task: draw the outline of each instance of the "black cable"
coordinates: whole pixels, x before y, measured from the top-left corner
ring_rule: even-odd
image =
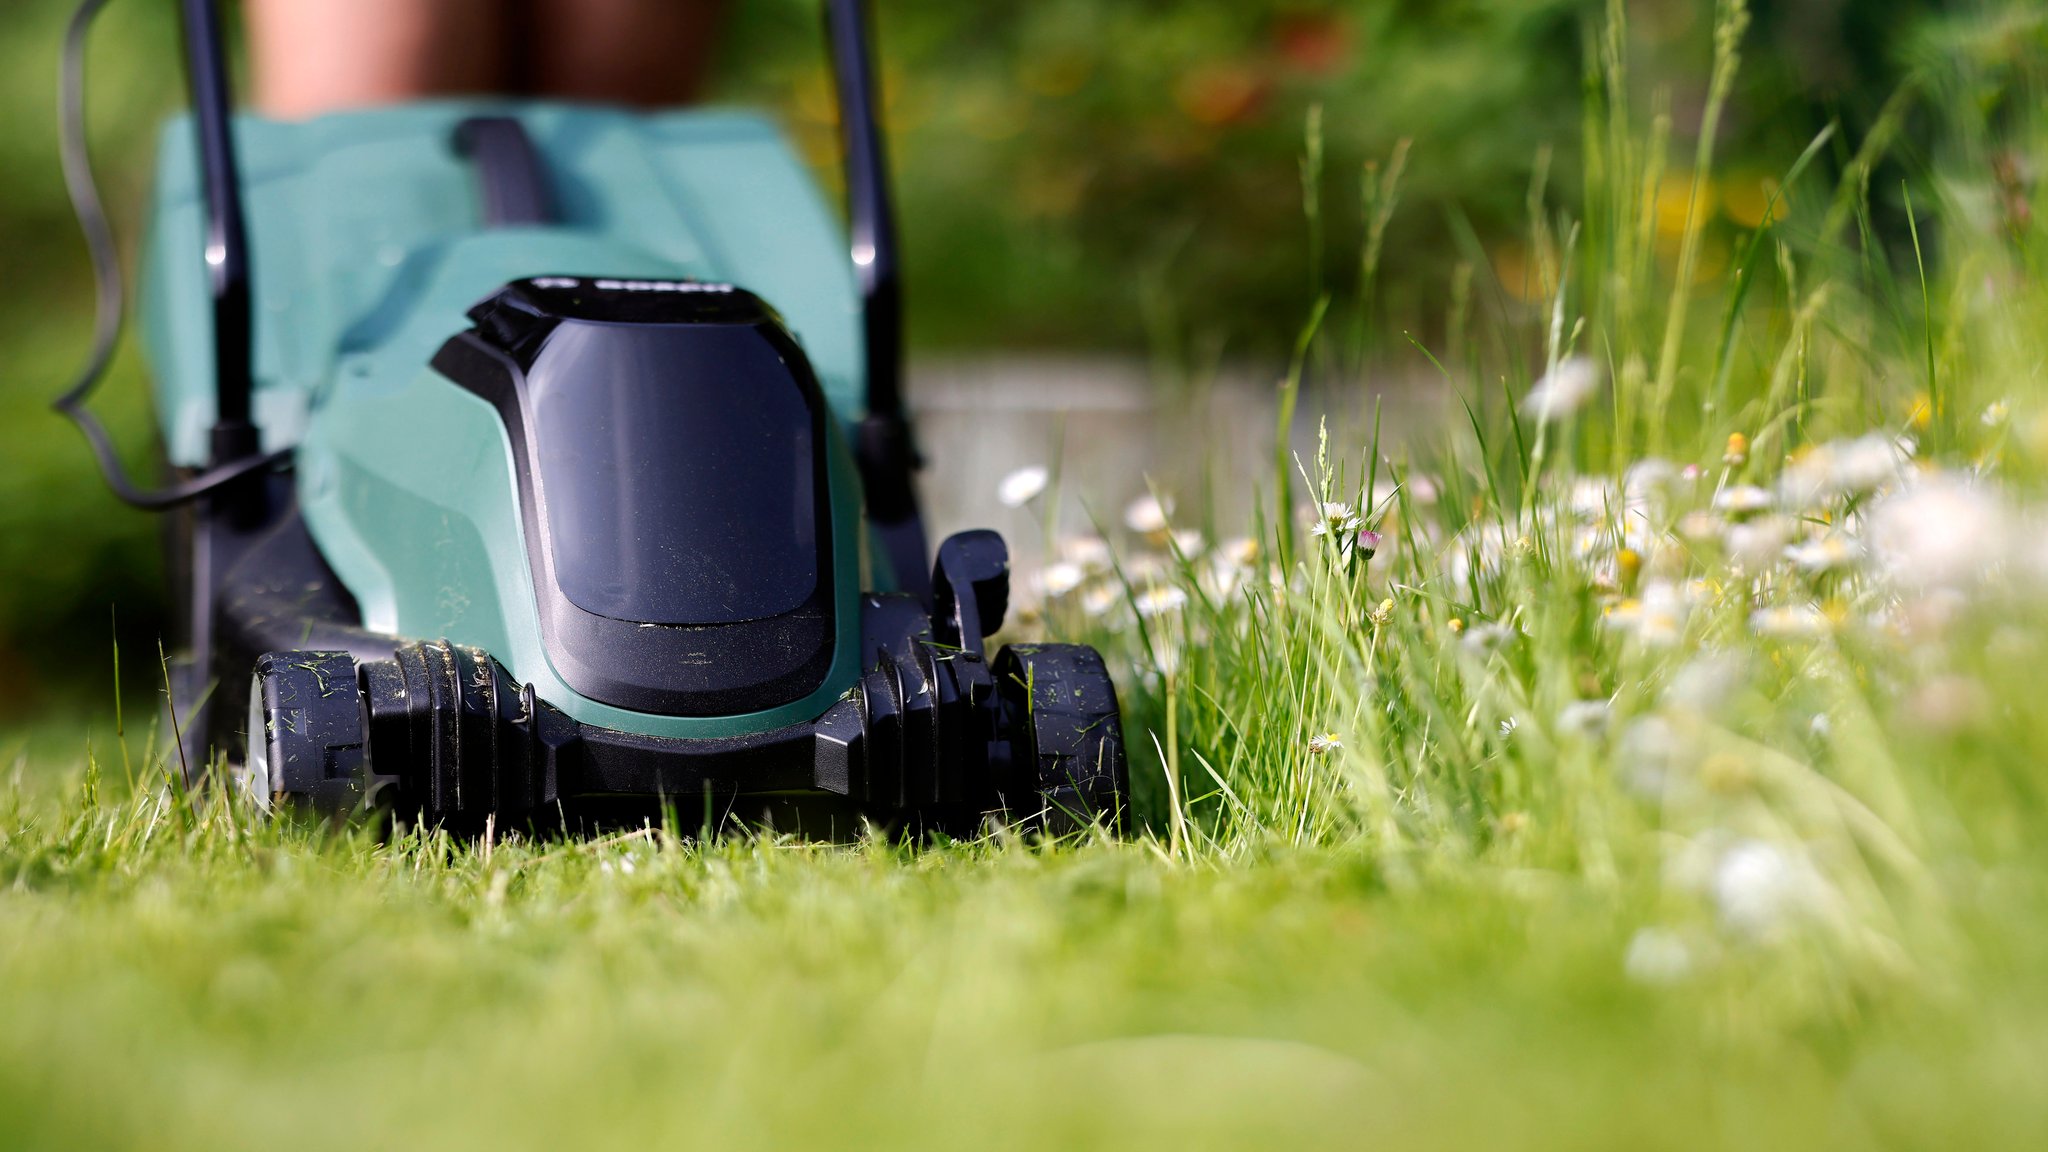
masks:
[[[240,457],[163,488],[150,490],[137,487],[126,474],[105,427],[84,405],[102,381],[117,348],[124,326],[125,294],[117,248],[91,166],[84,114],[84,63],[90,25],[109,0],[80,0],[67,28],[60,72],[60,155],[68,196],[85,238],[92,264],[96,305],[93,343],[88,359],[71,384],[53,403],[53,408],[73,421],[88,441],[105,482],[119,499],[140,509],[164,510],[201,497],[249,474],[272,465],[289,455],[289,449]]]

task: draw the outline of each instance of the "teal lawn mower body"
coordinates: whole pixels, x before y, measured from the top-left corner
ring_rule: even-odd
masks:
[[[1113,685],[1093,650],[1060,644],[986,649],[1008,602],[1008,553],[994,532],[960,533],[927,557],[912,484],[916,459],[900,400],[893,240],[862,13],[855,0],[827,2],[846,136],[851,243],[803,166],[767,119],[728,111],[656,112],[505,100],[413,104],[286,123],[230,115],[212,0],[184,0],[194,111],[166,128],[144,270],[143,305],[162,439],[180,485],[136,501],[176,507],[172,545],[182,631],[172,693],[184,760],[195,772],[218,752],[257,798],[342,813],[374,808],[454,827],[640,819],[668,806],[760,819],[954,826],[996,809],[1059,826],[1119,818],[1128,783]]]

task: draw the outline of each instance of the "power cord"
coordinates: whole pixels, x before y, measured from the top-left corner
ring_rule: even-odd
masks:
[[[116,244],[91,166],[85,123],[85,55],[91,24],[109,0],[80,0],[67,28],[60,71],[60,154],[67,192],[90,253],[95,287],[95,324],[91,354],[68,388],[53,403],[53,408],[74,422],[88,441],[105,482],[118,498],[137,509],[164,510],[192,501],[252,473],[276,464],[290,454],[290,449],[242,456],[162,488],[144,489],[131,482],[103,425],[84,405],[101,383],[119,344],[124,325],[125,292]]]

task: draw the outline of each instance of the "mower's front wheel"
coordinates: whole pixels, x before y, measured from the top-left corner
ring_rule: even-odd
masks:
[[[1032,823],[1061,835],[1099,822],[1112,831],[1121,831],[1129,792],[1129,778],[1115,689],[1099,653],[1089,646],[1067,644],[1008,645],[999,651],[992,669],[1009,734],[1011,794],[1004,797],[1015,814],[1023,803]]]
[[[350,816],[362,806],[369,778],[368,719],[356,661],[346,652],[272,652],[257,659],[249,695],[244,787],[260,808],[283,802],[333,816]]]

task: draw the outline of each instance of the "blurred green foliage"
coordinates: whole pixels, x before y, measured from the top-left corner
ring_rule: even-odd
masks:
[[[912,337],[920,346],[1140,348],[1187,342],[1213,353],[1264,353],[1286,339],[1319,286],[1343,293],[1357,281],[1361,191],[1402,140],[1411,141],[1398,215],[1387,237],[1375,329],[1431,333],[1461,266],[1511,274],[1529,185],[1547,148],[1552,173],[1572,174],[1596,3],[1574,0],[1010,0],[967,5],[940,0],[881,0],[878,17],[902,202]],[[104,684],[110,607],[120,605],[133,667],[152,655],[161,600],[153,523],[104,494],[78,438],[44,408],[84,352],[91,318],[86,261],[57,173],[55,108],[57,57],[71,0],[12,0],[0,9],[0,354],[0,713],[30,708],[79,679]],[[1771,169],[1836,112],[1855,127],[1895,85],[1903,38],[1930,0],[1865,0],[1837,6],[1778,1],[1760,9],[1730,127],[1727,169]],[[92,139],[126,249],[137,239],[156,122],[182,102],[174,8],[167,0],[121,0],[101,19],[91,60]],[[829,183],[834,129],[816,0],[733,0],[718,96],[775,108]],[[1711,5],[1685,0],[1646,0],[1629,6],[1638,82],[1667,93],[1676,124],[1687,124],[1703,92]],[[130,347],[100,403],[140,467],[150,462],[140,358]],[[1323,107],[1322,251],[1312,256],[1304,227],[1300,163],[1305,117]]]

